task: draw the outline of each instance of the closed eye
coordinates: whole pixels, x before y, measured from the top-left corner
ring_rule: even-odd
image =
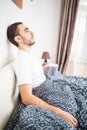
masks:
[[[24,30],[25,32],[29,32],[29,28],[25,28]]]

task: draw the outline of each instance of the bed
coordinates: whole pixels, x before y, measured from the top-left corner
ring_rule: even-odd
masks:
[[[78,77],[72,76],[74,77],[69,76],[65,76],[63,75],[58,71],[53,75],[52,76],[51,71],[47,71],[49,72],[45,73],[46,76],[49,84],[49,79],[54,80],[52,81],[56,83],[53,85],[50,84],[50,87],[46,86],[44,86],[38,87],[33,89],[33,94],[41,98],[45,101],[58,107],[69,112],[77,118],[78,122],[78,127],[76,128],[72,127],[71,125],[64,121],[64,120],[54,113],[50,111],[40,107],[33,105],[28,105],[26,106],[21,103],[20,94],[18,97],[17,103],[3,130],[87,130],[87,79],[82,77]],[[56,85],[57,83],[58,85],[58,86]]]

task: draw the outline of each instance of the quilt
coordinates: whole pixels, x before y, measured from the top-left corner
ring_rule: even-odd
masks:
[[[77,118],[78,122],[78,126],[79,127],[75,128],[69,124],[64,120],[60,117],[54,113],[46,109],[42,108],[38,106],[33,105],[29,105],[25,106],[25,105],[21,103],[20,94],[19,96],[17,105],[12,113],[12,114],[4,129],[5,130],[87,130],[87,79],[82,77],[78,77],[72,76],[74,77],[66,76],[62,75],[58,70],[55,74],[56,75],[51,75],[50,72],[46,73],[45,74],[47,78],[47,80],[45,84],[44,83],[39,87],[33,89],[33,94],[39,97],[50,104],[55,105],[53,106],[59,107],[64,110],[70,113]]]

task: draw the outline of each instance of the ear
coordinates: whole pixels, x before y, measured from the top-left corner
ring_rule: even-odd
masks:
[[[18,44],[21,39],[21,37],[19,36],[15,36],[14,39]]]

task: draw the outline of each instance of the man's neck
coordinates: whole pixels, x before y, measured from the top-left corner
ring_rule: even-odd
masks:
[[[19,46],[18,48],[19,50],[23,50],[27,52],[30,52],[31,48],[30,46]]]

